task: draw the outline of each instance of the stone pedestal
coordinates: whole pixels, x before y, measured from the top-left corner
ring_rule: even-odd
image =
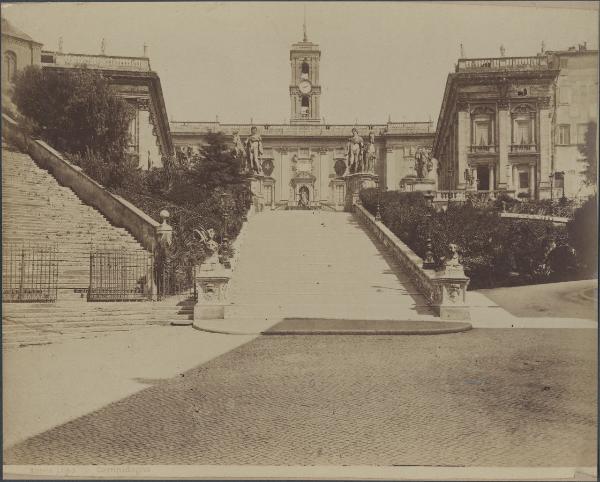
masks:
[[[359,201],[359,194],[362,189],[373,188],[377,187],[378,181],[378,176],[374,174],[361,172],[359,173],[350,174],[344,177],[346,184],[345,210],[350,212],[353,210],[353,206]]]
[[[437,315],[446,320],[458,320],[465,321],[470,320],[470,312],[466,300],[466,290],[469,282],[469,278],[465,276],[460,268],[460,272],[450,269],[438,273],[432,280],[434,285],[432,305]]]
[[[229,281],[231,277],[231,270],[225,268],[220,264],[212,259],[201,265],[197,272],[195,281],[198,300],[194,308],[194,320],[223,319],[225,316],[225,308],[228,303],[227,298],[227,290]]]
[[[266,175],[265,177],[260,178],[261,186],[260,192],[262,193],[263,205],[272,210],[275,209],[275,179]]]
[[[424,178],[408,177],[404,177],[400,182],[400,189],[403,191],[413,192],[416,191],[435,191],[435,180]]]
[[[259,212],[263,211],[264,207],[264,203],[263,182],[264,176],[260,175],[254,175],[249,178],[250,182],[250,188],[252,195],[252,199],[255,210],[255,212]]]
[[[329,185],[331,190],[332,207],[337,211],[343,211],[345,207],[346,191],[346,181],[344,177],[340,176],[331,180]]]

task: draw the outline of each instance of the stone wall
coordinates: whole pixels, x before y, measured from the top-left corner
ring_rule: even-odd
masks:
[[[440,272],[422,268],[423,260],[394,234],[381,222],[376,220],[363,206],[356,204],[354,214],[366,228],[375,235],[384,246],[389,249],[404,271],[409,277],[420,293],[424,295],[427,301],[442,319],[461,320],[470,320],[470,315],[467,300],[467,294],[466,290],[469,280],[467,276],[451,274],[444,271]]]

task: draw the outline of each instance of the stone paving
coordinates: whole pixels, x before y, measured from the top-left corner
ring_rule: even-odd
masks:
[[[596,466],[596,393],[597,365],[596,336],[588,330],[487,330],[426,337],[379,336],[263,336],[174,378],[160,381],[140,392],[11,447],[4,452],[4,464],[165,464],[352,465],[536,466]]]

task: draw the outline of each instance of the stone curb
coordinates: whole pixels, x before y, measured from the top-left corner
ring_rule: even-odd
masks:
[[[221,329],[206,325],[201,322],[195,322],[192,326],[197,330],[213,333],[237,335],[258,335],[279,336],[302,335],[425,335],[448,334],[468,331],[473,328],[470,323],[458,322],[439,322],[445,327],[435,328],[428,327],[421,329],[399,329],[395,330],[387,329],[353,329],[343,330],[335,329],[329,330],[323,329],[305,330],[301,329],[295,330],[272,330],[268,328],[253,331],[247,330],[228,329],[224,327]],[[447,325],[454,325],[450,327]]]

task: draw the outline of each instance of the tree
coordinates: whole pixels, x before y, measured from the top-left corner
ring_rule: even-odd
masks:
[[[129,141],[129,124],[135,110],[125,100],[113,93],[107,80],[98,72],[84,69],[76,70],[51,70],[30,66],[18,74],[15,84],[13,99],[19,111],[33,123],[33,134],[39,136],[55,148],[74,156],[74,160],[82,165],[88,173],[107,186],[118,185],[123,182],[124,175],[131,168],[126,153]]]
[[[580,208],[575,211],[573,219],[568,222],[567,226],[569,243],[575,250],[579,264],[580,264],[584,274],[594,275],[597,273],[598,247],[598,215],[597,196],[593,196],[586,201]]]
[[[597,132],[597,125],[595,121],[590,121],[587,126],[583,145],[577,146],[582,156],[581,160],[585,162],[585,169],[581,172],[584,176],[585,180],[584,182],[589,185],[595,185],[597,182],[597,138],[596,140]]]

